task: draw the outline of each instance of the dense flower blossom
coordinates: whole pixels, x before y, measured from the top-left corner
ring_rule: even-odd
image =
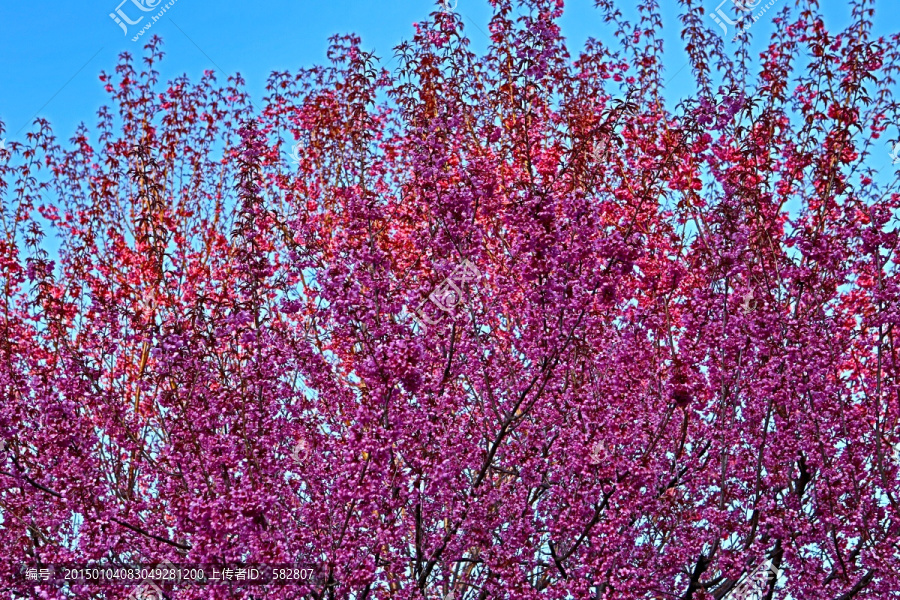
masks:
[[[872,39],[873,1],[851,1],[852,26],[829,32],[814,3],[779,3],[776,32],[762,54],[750,56],[748,34],[727,51],[695,0],[679,1],[695,93],[674,108],[663,102],[661,18],[655,0],[639,2],[640,23],[626,22],[612,0],[596,2],[613,31],[607,44],[594,39],[572,60],[559,30],[562,0],[492,0],[491,45],[483,57],[472,52],[459,15],[438,10],[400,47],[390,72],[353,37],[333,37],[327,66],[271,74],[267,96],[251,105],[241,78],[159,81],[160,40],[150,40],[140,70],[128,53],[103,81],[112,101],[63,148],[42,120],[26,141],[0,150],[0,280],[4,297],[0,336],[0,594],[16,598],[126,598],[132,587],[55,586],[22,580],[21,566],[75,563],[317,563],[322,576],[307,586],[266,588],[160,584],[174,598],[216,598],[719,599],[767,559],[782,572],[771,598],[846,600],[893,598],[900,586],[900,389],[895,327],[900,321],[897,263],[899,190],[884,145],[900,117],[895,99],[900,37]]]

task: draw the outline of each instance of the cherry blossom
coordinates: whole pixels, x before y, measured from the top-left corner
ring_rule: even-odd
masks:
[[[770,41],[751,52],[756,26],[735,47],[719,37],[700,2],[677,2],[688,65],[681,75],[690,94],[677,103],[667,101],[659,2],[638,2],[639,21],[628,21],[614,0],[598,0],[597,11],[612,32],[574,51],[562,36],[562,0],[492,0],[487,52],[476,54],[460,14],[438,8],[398,48],[390,70],[354,36],[332,37],[325,66],[270,75],[266,97],[250,99],[241,76],[161,79],[162,40],[150,39],[139,62],[128,53],[101,79],[110,101],[65,144],[43,119],[0,160],[0,273],[4,298],[0,340],[0,593],[15,598],[128,598],[129,588],[54,587],[21,580],[20,566],[95,561],[155,563],[316,563],[324,577],[304,587],[159,586],[173,598],[484,599],[721,599],[759,565],[770,564],[782,574],[770,597],[803,600],[883,599],[900,590],[900,463],[900,376],[894,327],[900,322],[900,285],[896,264],[900,187],[885,144],[897,125],[898,36],[875,38],[872,25],[890,17],[867,0],[850,3],[847,29],[829,29],[816,3],[780,3]],[[479,279],[447,290],[460,264],[472,264]],[[430,323],[417,328],[408,316],[418,306]]]

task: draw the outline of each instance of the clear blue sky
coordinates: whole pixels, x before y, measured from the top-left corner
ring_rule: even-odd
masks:
[[[97,77],[101,70],[113,71],[120,52],[127,51],[139,56],[146,39],[155,33],[163,38],[166,56],[160,67],[163,82],[185,72],[194,80],[208,67],[227,74],[242,73],[254,101],[262,97],[264,81],[272,70],[292,70],[324,63],[328,37],[336,33],[356,33],[362,37],[364,48],[372,49],[387,62],[393,57],[392,47],[412,35],[412,22],[424,20],[437,6],[433,0],[332,0],[323,3],[306,0],[274,0],[256,3],[227,0],[177,0],[140,40],[130,40],[150,18],[129,26],[127,36],[110,17],[122,0],[19,2],[0,0],[0,120],[5,122],[6,140],[22,141],[36,115],[49,120],[57,137],[68,140],[81,120],[93,129],[97,108],[108,101]],[[688,67],[676,74],[687,62],[680,44],[675,0],[660,0],[664,19],[666,76],[673,79],[669,87],[670,99],[679,98],[691,90],[691,80]],[[588,36],[608,38],[608,30],[592,0],[568,0],[562,25],[573,58]],[[457,11],[462,14],[468,35],[477,49],[483,49],[490,11],[487,0],[458,0]],[[896,0],[877,0],[877,30],[879,34],[900,28]],[[823,0],[832,32],[846,25],[849,15],[848,0]],[[777,0],[772,10],[752,28],[756,47],[767,40],[773,26],[768,17],[789,0]],[[131,21],[159,11],[141,12],[128,0],[120,8]],[[703,0],[707,12],[714,12],[722,0]],[[624,0],[620,3],[626,15],[633,10],[636,0]],[[167,0],[133,0],[152,5],[164,6]],[[709,28],[716,29],[714,21],[708,20]]]

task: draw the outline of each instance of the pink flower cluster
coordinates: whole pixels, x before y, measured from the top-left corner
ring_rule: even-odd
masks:
[[[159,81],[160,40],[152,39],[140,70],[125,53],[114,73],[101,75],[112,102],[63,149],[44,121],[0,161],[0,440],[0,595],[13,598],[97,598],[97,588],[24,582],[21,568],[64,563],[316,563],[328,577],[314,585],[265,588],[159,584],[172,598],[485,599],[721,599],[761,563],[781,572],[772,597],[811,600],[885,599],[900,590],[900,549],[900,397],[897,179],[884,176],[881,136],[897,121],[898,38],[873,40],[871,2],[852,2],[852,27],[829,32],[814,4],[784,3],[775,37],[760,56],[726,54],[697,1],[679,1],[695,95],[675,109],[662,101],[661,18],[656,1],[639,2],[640,22],[625,21],[613,0],[596,2],[615,34],[605,45],[593,39],[571,60],[559,27],[563,2],[494,0],[489,51],[475,55],[456,12],[437,13],[400,47],[391,73],[353,37],[333,37],[326,66],[272,74],[266,97],[251,106],[241,78]],[[455,318],[425,329],[411,326],[404,307],[419,307],[467,260],[480,276],[453,297]],[[129,588],[103,588],[104,598],[127,598]]]

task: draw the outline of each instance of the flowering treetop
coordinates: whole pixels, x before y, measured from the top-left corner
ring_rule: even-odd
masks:
[[[749,55],[749,32],[730,54],[695,0],[678,2],[696,92],[675,108],[665,104],[660,13],[654,0],[639,3],[640,22],[626,22],[613,0],[596,2],[616,34],[606,41],[591,40],[573,60],[559,30],[562,0],[493,1],[489,49],[476,56],[455,13],[435,12],[397,52],[397,67],[389,72],[351,36],[333,38],[327,66],[273,74],[259,109],[251,105],[241,78],[159,81],[160,40],[150,40],[140,68],[126,52],[114,73],[101,75],[112,103],[63,148],[43,120],[25,142],[0,151],[0,282],[3,290],[0,353],[0,589],[17,597],[66,597],[57,587],[22,585],[19,565],[93,561],[319,563],[325,576],[312,587],[266,589],[272,598],[514,598],[719,599],[767,559],[782,573],[773,596],[801,600],[886,598],[898,589],[900,394],[894,326],[900,321],[897,178],[885,182],[884,136],[897,117],[898,37],[873,39],[871,0],[850,2],[853,25],[839,33],[827,30],[816,3],[781,3],[770,43],[758,57]],[[227,588],[192,586],[174,591],[177,598],[227,597]]]

